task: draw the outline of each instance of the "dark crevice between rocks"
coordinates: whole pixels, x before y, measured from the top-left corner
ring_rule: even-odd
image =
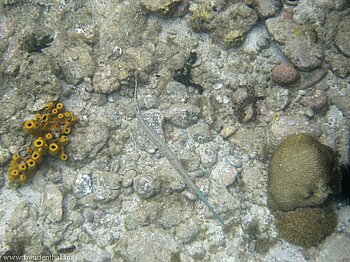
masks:
[[[193,65],[197,60],[197,53],[195,52],[191,52],[189,57],[183,67],[180,69],[175,70],[174,74],[173,79],[174,80],[186,86],[186,87],[190,86],[198,90],[199,94],[202,94],[204,90],[202,86],[199,84],[193,83],[191,79],[191,70]]]
[[[251,86],[247,86],[247,96],[243,101],[239,103],[233,108],[237,113],[239,122],[242,123],[246,123],[251,122],[255,120],[258,114],[257,109],[257,102],[260,100],[264,99],[264,97],[255,95],[255,88]],[[248,116],[249,109],[250,111],[251,109],[250,116]]]
[[[23,50],[28,52],[31,53],[38,52],[42,52],[42,49],[49,47],[51,43],[54,39],[49,35],[47,35],[37,36],[37,35],[33,33],[29,33],[22,38],[22,41],[21,46]]]
[[[350,202],[350,163],[346,163],[348,164],[341,164],[340,168],[341,170],[342,176],[342,180],[341,199],[347,203],[349,206]]]

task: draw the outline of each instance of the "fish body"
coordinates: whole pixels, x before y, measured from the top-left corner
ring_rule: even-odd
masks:
[[[224,221],[217,213],[200,190],[193,181],[192,181],[180,162],[174,153],[170,148],[164,141],[160,139],[156,133],[152,131],[143,118],[141,113],[139,104],[138,99],[138,87],[137,80],[135,77],[135,83],[134,98],[136,106],[136,115],[139,122],[146,135],[167,159],[173,167],[175,169],[185,182],[187,186],[191,188],[191,189],[198,197],[207,207],[212,213],[215,218],[224,226]]]

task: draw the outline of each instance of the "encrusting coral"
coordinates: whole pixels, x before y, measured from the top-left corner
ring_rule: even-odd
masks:
[[[35,119],[24,121],[23,128],[24,132],[33,136],[33,141],[32,146],[28,147],[24,152],[14,154],[10,163],[9,170],[9,179],[11,183],[23,184],[35,174],[35,172],[42,161],[45,155],[57,156],[61,160],[65,161],[69,158],[65,152],[65,147],[69,140],[67,136],[71,133],[72,128],[78,119],[72,112],[66,111],[62,102],[49,102],[44,109],[43,109],[35,115]]]
[[[287,212],[279,212],[276,216],[276,227],[279,235],[289,242],[298,245],[308,248],[312,246],[317,246],[322,240],[333,232],[337,225],[337,216],[335,212],[332,208],[326,207],[321,208],[315,207],[308,207],[304,208],[298,208],[295,210]]]

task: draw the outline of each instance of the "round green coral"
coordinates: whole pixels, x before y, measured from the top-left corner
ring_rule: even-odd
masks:
[[[299,134],[288,136],[277,149],[273,155],[269,166],[268,189],[268,205],[272,210],[289,211],[299,207],[317,206],[323,204],[331,191],[331,183],[334,177],[333,170],[337,163],[335,155],[331,149],[319,142],[311,136],[306,134]]]

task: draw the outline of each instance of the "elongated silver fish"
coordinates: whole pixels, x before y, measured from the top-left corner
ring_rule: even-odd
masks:
[[[188,187],[190,187],[204,204],[205,204],[212,213],[215,218],[224,226],[224,220],[219,216],[203,194],[190,178],[180,162],[174,153],[166,143],[159,138],[157,134],[153,132],[144,120],[141,113],[139,104],[138,99],[138,87],[137,78],[135,78],[135,83],[134,98],[136,106],[136,115],[141,126],[145,132],[148,137],[152,142],[161,152],[167,159],[173,167],[179,174],[183,179]]]

